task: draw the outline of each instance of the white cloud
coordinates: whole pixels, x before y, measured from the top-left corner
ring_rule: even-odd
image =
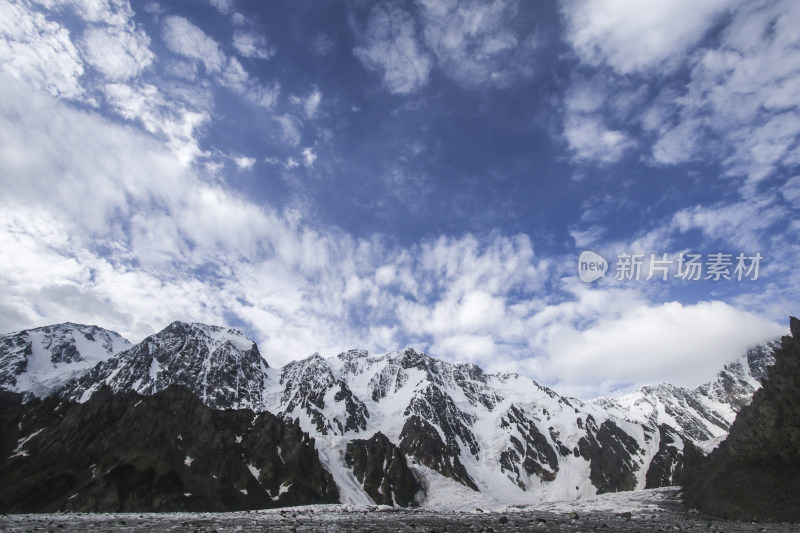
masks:
[[[208,73],[214,74],[220,72],[225,66],[227,61],[217,42],[205,34],[202,29],[192,23],[184,17],[176,16],[170,16],[164,19],[162,37],[170,50],[185,57],[197,60],[203,63]]]
[[[275,49],[269,46],[265,37],[252,31],[235,30],[233,40],[233,46],[241,56],[251,58],[268,59],[275,55]]]
[[[313,166],[313,165],[317,158],[317,154],[314,151],[312,147],[307,147],[302,150],[303,162],[305,166],[309,167]]]
[[[240,94],[244,94],[248,91],[250,84],[250,77],[241,64],[235,57],[231,57],[227,62],[226,66],[220,77],[221,84],[234,90]]]
[[[605,315],[587,328],[581,329],[568,325],[548,328],[543,344],[549,355],[546,359],[533,361],[537,375],[563,381],[566,387],[581,389],[594,387],[601,382],[607,386],[630,388],[632,384],[669,382],[683,386],[694,387],[712,378],[724,363],[744,354],[745,348],[767,341],[784,333],[785,328],[718,301],[685,306],[674,302],[654,306],[644,305],[632,306],[617,316]]]
[[[309,119],[315,117],[319,109],[322,99],[322,94],[316,87],[305,97],[293,95],[289,98],[291,103],[302,107],[305,118]]]
[[[617,161],[630,149],[636,146],[636,143],[625,130],[624,125],[639,99],[638,91],[627,87],[620,83],[612,88],[610,81],[599,75],[588,80],[574,75],[564,101],[563,134],[573,158],[580,162],[612,163]],[[614,123],[620,123],[617,128],[612,127]]]
[[[309,118],[313,118],[316,114],[319,108],[322,98],[322,94],[317,88],[303,100],[303,104],[305,115]]]
[[[203,30],[182,17],[171,16],[164,19],[163,37],[169,49],[181,56],[201,62],[205,66],[206,72],[217,83],[232,90],[257,105],[267,108],[274,106],[280,91],[280,86],[276,83],[269,85],[260,84],[257,80],[253,80],[236,57],[228,57],[221,49],[218,43],[206,35]]]
[[[564,134],[571,152],[577,160],[587,161],[596,161],[604,163],[612,163],[618,161],[630,147],[635,146],[635,142],[622,131],[608,129],[597,117],[589,115],[572,114],[567,116],[564,126]]]
[[[301,134],[295,120],[287,114],[282,116],[276,117],[273,119],[279,124],[281,131],[281,137],[282,141],[292,146],[295,146],[299,144],[301,138]]]
[[[210,118],[206,111],[197,111],[185,105],[168,99],[153,85],[107,84],[104,89],[107,100],[120,116],[130,120],[138,120],[147,131],[166,141],[167,145],[186,163],[192,161],[201,154],[198,141],[195,137],[195,131]]]
[[[653,150],[653,160],[660,164],[672,164],[712,156],[722,160],[728,174],[745,177],[754,182],[764,179],[782,166],[797,165],[796,148],[800,139],[800,117],[795,108],[796,88],[800,86],[800,55],[797,48],[800,41],[795,28],[800,16],[800,4],[791,0],[766,4],[748,2],[735,12],[731,22],[722,32],[718,46],[699,51],[690,73],[690,78],[683,91],[667,93],[666,97],[657,99],[647,114],[657,119],[643,124],[657,135]]]
[[[234,161],[240,170],[247,170],[251,169],[254,165],[256,161],[254,158],[246,156],[241,156],[236,158],[235,156]]]
[[[627,74],[671,63],[679,65],[682,55],[700,40],[721,15],[736,5],[728,0],[711,0],[698,2],[693,0],[676,0],[661,2],[643,2],[636,0],[610,0],[599,2],[588,0],[561,2],[562,13],[566,16],[569,40],[584,62],[595,65],[606,63],[620,73]]]
[[[530,78],[535,72],[534,56],[538,43],[535,35],[513,29],[518,7],[518,0],[494,0],[490,2],[450,0],[418,0],[413,13],[406,10],[396,2],[387,2],[374,6],[369,12],[363,45],[353,51],[365,66],[382,73],[385,86],[393,93],[404,94],[416,91],[427,84],[431,70],[436,64],[451,78],[463,86],[471,88],[490,86],[504,87],[516,80]]]
[[[17,79],[53,95],[74,98],[81,96],[84,92],[80,79],[84,72],[83,62],[78,51],[71,41],[68,30],[58,23],[47,20],[43,14],[31,11],[19,4],[4,2],[0,5],[0,69]]]
[[[146,68],[152,64],[155,55],[148,49],[150,40],[145,33],[125,27],[106,27],[102,28],[91,28],[84,34],[81,45],[88,62],[97,70],[113,81],[123,81],[137,76]]]
[[[35,0],[36,4],[43,6],[49,10],[59,9],[67,6],[73,10],[79,17],[88,22],[95,23],[102,23],[111,26],[124,26],[133,18],[133,13],[128,0]]]
[[[673,217],[672,225],[682,232],[686,232],[692,229],[698,229],[712,239],[718,239],[739,247],[741,252],[760,252],[768,245],[768,230],[787,217],[788,213],[786,209],[776,204],[774,197],[766,196],[757,200],[753,198],[735,203],[712,206],[697,206],[678,211]]]
[[[232,11],[233,7],[233,0],[209,0],[212,6],[218,9],[219,12],[223,14],[228,14]]]
[[[203,79],[178,93],[150,78],[140,79],[148,63],[144,55],[128,63],[86,59],[115,82],[92,88],[118,115],[130,120],[125,126],[41,93],[80,96],[82,77],[67,60],[68,76],[59,76],[53,57],[74,52],[65,29],[30,15],[43,42],[7,39],[11,31],[3,25],[6,47],[23,43],[30,63],[6,60],[0,91],[0,246],[14,260],[0,264],[0,323],[5,331],[65,320],[92,322],[113,328],[136,340],[175,319],[224,323],[233,317],[250,328],[271,364],[281,364],[315,351],[331,354],[356,345],[386,351],[410,343],[450,360],[470,359],[492,370],[521,370],[541,380],[557,380],[562,370],[576,368],[574,386],[586,386],[589,374],[581,364],[614,366],[601,323],[621,336],[622,359],[631,360],[644,345],[636,326],[646,330],[660,319],[666,324],[662,340],[679,334],[688,323],[705,324],[715,336],[727,326],[743,333],[722,347],[739,350],[757,334],[743,324],[752,317],[718,302],[672,309],[653,305],[636,290],[593,291],[585,287],[550,290],[564,272],[563,266],[537,256],[528,237],[501,235],[434,237],[405,247],[389,244],[379,235],[358,240],[333,228],[315,228],[297,211],[274,211],[244,198],[201,171],[198,132],[211,117],[212,96]],[[390,46],[364,44],[390,91],[412,91],[426,83],[434,57],[414,40],[420,36],[409,13],[388,4],[396,33],[386,33],[386,19],[373,13],[373,35],[388,37]],[[168,17],[163,34],[171,50],[195,64],[204,64],[213,81],[253,101],[274,102],[279,90],[255,83],[236,58],[225,56],[218,44],[185,19]],[[572,99],[574,153],[596,160],[624,153],[626,139],[615,138],[616,126],[598,121],[606,100],[595,104],[585,93]],[[475,15],[463,29],[447,27],[461,43],[497,59],[510,52],[510,39],[493,39],[476,21],[494,21]],[[322,94],[315,91],[298,101],[297,115],[278,115],[276,127],[284,143],[300,147],[302,118],[318,116]],[[735,221],[730,212],[704,213],[689,210],[685,227],[700,223],[722,232]],[[396,79],[383,71],[408,50],[426,68],[412,74],[401,72]],[[686,377],[695,368],[677,364],[661,346],[653,350],[654,367]],[[120,13],[103,10],[98,3],[85,3],[82,13],[105,24]],[[315,162],[316,152],[310,145],[284,161],[287,168]],[[424,182],[425,177],[389,172],[387,178],[406,188]],[[587,144],[579,130],[587,122],[603,144],[604,154]],[[761,135],[767,140],[791,130],[790,122],[775,121]],[[634,364],[617,378],[635,382],[652,374]],[[442,42],[437,54],[459,56],[461,48]],[[487,71],[492,63],[481,56],[464,64]],[[788,97],[786,91],[777,91],[769,101],[778,106]],[[243,169],[254,164],[252,158],[233,159]],[[762,334],[773,326],[755,321]],[[710,359],[723,357],[718,346]],[[466,5],[480,14],[479,5]]]
[[[786,200],[788,202],[796,206],[800,205],[800,176],[794,176],[788,180],[781,188],[781,193]]]
[[[468,87],[479,87],[489,85],[504,86],[515,80],[532,76],[535,71],[533,56],[537,43],[533,36],[519,35],[513,31],[511,22],[517,14],[517,2],[513,0],[475,1],[445,0],[420,0],[425,43],[434,53],[441,68],[458,83]]]
[[[365,32],[363,45],[353,51],[365,66],[382,74],[384,84],[390,92],[400,94],[412,93],[427,84],[429,73],[432,67],[432,57],[419,43],[414,18],[410,13],[393,3],[384,2],[373,7],[370,11]]]

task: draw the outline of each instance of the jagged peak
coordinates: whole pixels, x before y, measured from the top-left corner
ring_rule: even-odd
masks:
[[[486,374],[482,368],[477,365],[473,363],[467,362],[457,362],[453,363],[453,367],[459,370],[464,371],[468,373],[474,373],[480,376],[485,376]]]
[[[34,332],[50,333],[54,331],[78,331],[82,332],[91,331],[101,331],[109,334],[118,336],[122,338],[120,334],[115,331],[106,329],[96,325],[83,324],[71,322],[65,322],[61,323],[52,324],[31,328],[26,328],[21,330],[0,334],[0,336],[12,336]]]
[[[414,367],[421,365],[426,365],[431,358],[430,356],[411,347],[405,347],[407,348],[387,354],[391,362],[399,365],[405,368]]]
[[[206,337],[216,344],[220,344],[229,343],[238,349],[244,351],[252,350],[255,346],[255,342],[249,338],[241,331],[236,328],[206,324],[198,322],[172,321],[169,325],[159,332],[149,337],[145,340],[157,339],[166,335],[197,335]]]
[[[362,349],[351,349],[346,352],[342,352],[335,357],[344,361],[350,361],[369,357],[369,351]]]
[[[283,366],[283,375],[295,371],[304,372],[315,371],[315,369],[323,368],[330,374],[330,369],[326,360],[317,352],[314,353],[303,359],[294,360],[289,362]]]

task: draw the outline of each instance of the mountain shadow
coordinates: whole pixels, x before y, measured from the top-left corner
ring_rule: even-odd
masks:
[[[266,412],[257,414],[249,410],[213,410],[184,388],[173,386],[147,397],[134,392],[113,394],[109,388],[102,388],[83,404],[62,400],[55,396],[22,405],[22,394],[4,393],[0,399],[3,405],[0,432],[0,513],[71,511],[88,512],[229,511],[321,503],[338,503],[339,495],[333,479],[320,462],[313,441],[296,423],[290,423]]]

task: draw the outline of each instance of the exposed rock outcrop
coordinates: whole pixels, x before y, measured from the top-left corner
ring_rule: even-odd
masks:
[[[249,410],[216,411],[207,407],[192,393],[176,386],[147,397],[133,392],[115,394],[106,386],[81,405],[53,397],[21,407],[21,398],[2,398],[9,404],[1,421],[4,435],[14,433],[15,447],[0,460],[0,512],[88,511],[93,512],[226,511],[318,503],[338,503],[338,493],[334,481],[318,459],[312,439],[298,427],[267,413],[256,414]]]
[[[394,506],[408,507],[416,504],[421,486],[408,465],[404,454],[382,433],[378,432],[367,440],[358,439],[348,442],[345,457],[345,462],[353,471],[356,478],[362,485],[366,493],[372,498],[375,503]]]
[[[586,423],[587,434],[579,440],[578,445],[574,452],[590,462],[590,480],[597,489],[598,494],[613,492],[632,490],[636,488],[636,477],[635,472],[641,467],[637,460],[643,453],[635,439],[625,432],[611,420],[603,422],[598,428],[593,418],[589,416]]]
[[[659,448],[652,460],[646,474],[646,489],[682,485],[685,465],[694,465],[703,457],[703,452],[688,439],[679,434],[676,430],[665,424],[660,424],[658,428],[659,432]]]
[[[761,389],[756,392],[750,405],[742,408],[734,423],[726,440],[687,474],[684,487],[684,496],[687,504],[705,513],[744,520],[785,521],[800,522],[800,405],[800,322],[793,316],[790,320],[791,336],[782,337],[781,348],[775,351],[776,362],[768,371],[768,378]]]
[[[435,428],[417,415],[412,415],[403,426],[399,447],[405,455],[411,456],[421,464],[438,472],[443,475],[459,482],[474,490],[478,490],[477,486],[460,460],[458,448],[453,448],[444,442]]]

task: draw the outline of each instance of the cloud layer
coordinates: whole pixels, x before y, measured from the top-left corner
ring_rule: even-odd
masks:
[[[355,346],[382,352],[413,344],[439,357],[474,362],[491,371],[516,371],[583,397],[620,392],[647,382],[666,380],[689,386],[708,378],[724,362],[786,330],[779,324],[800,293],[795,267],[800,257],[797,220],[798,136],[796,89],[800,76],[795,3],[674,3],[644,10],[637,2],[569,2],[555,9],[510,1],[460,1],[383,2],[321,16],[274,12],[275,25],[229,2],[213,2],[214,21],[165,5],[17,2],[0,5],[0,246],[5,259],[0,269],[0,329],[6,331],[67,320],[101,324],[138,341],[176,319],[240,326],[256,339],[270,363],[280,365],[319,350],[328,356]],[[623,283],[607,278],[590,285],[577,281],[575,259],[583,246],[601,253],[764,252],[763,280],[750,284]],[[322,48],[297,39],[296,28],[304,25]]]

